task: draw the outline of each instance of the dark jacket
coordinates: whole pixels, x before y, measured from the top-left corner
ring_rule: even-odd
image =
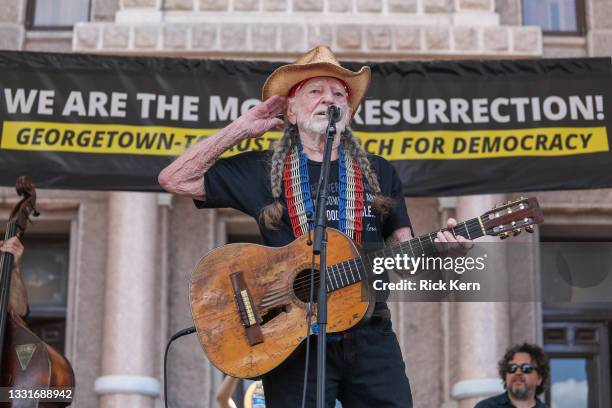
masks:
[[[480,402],[473,408],[515,408],[515,407],[510,400],[506,392],[497,396],[491,397]],[[536,403],[532,408],[547,408],[547,406],[543,403],[536,397]]]

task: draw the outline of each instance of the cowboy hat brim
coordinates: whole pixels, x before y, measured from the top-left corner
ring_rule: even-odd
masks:
[[[284,65],[278,68],[269,76],[264,84],[262,91],[262,99],[265,100],[274,95],[288,96],[292,87],[304,80],[316,77],[330,77],[337,78],[345,82],[349,89],[348,103],[354,115],[367,90],[370,82],[371,74],[371,69],[367,66],[363,66],[358,72],[354,72],[335,64],[328,62],[316,62],[301,65],[297,64]]]

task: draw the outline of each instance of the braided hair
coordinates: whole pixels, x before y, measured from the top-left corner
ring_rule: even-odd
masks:
[[[368,183],[375,194],[374,199],[372,204],[376,210],[381,216],[386,217],[391,211],[394,205],[393,199],[387,196],[382,195],[380,185],[375,171],[371,168],[371,164],[366,153],[359,143],[358,139],[353,135],[351,129],[347,128],[343,135],[346,142],[346,150],[353,160],[357,164]]]
[[[276,144],[273,150],[270,163],[270,181],[271,191],[274,201],[263,208],[260,213],[260,219],[266,228],[276,230],[280,224],[283,213],[283,207],[280,200],[282,192],[283,183],[282,181],[285,159],[287,155],[299,136],[299,132],[296,125],[287,123],[282,137]],[[367,157],[367,153],[362,149],[357,138],[353,135],[351,130],[347,127],[344,132],[342,137],[346,147],[347,152],[358,166],[365,177],[370,187],[375,194],[373,205],[377,212],[384,217],[389,214],[394,204],[393,200],[389,197],[382,195],[377,176],[370,163]]]

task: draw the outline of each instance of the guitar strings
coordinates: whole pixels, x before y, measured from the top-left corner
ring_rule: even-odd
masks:
[[[457,231],[464,227],[469,239],[470,237],[478,238],[485,235],[482,231],[483,226],[479,217],[477,217],[460,224],[451,229],[446,228],[393,245],[388,246],[378,251],[368,254],[362,257],[346,260],[328,267],[328,282],[331,287],[331,291],[325,286],[328,293],[364,280],[359,273],[359,266],[362,270],[365,267],[364,260],[369,264],[371,263],[371,257],[377,255],[384,255],[387,251],[392,255],[398,252],[402,252],[409,249],[413,257],[415,253],[412,243],[424,250],[428,247],[435,249],[436,243],[434,243],[432,237],[441,232],[451,231],[455,235],[455,230],[461,235],[462,231]],[[311,279],[309,274],[294,280],[293,288],[296,296],[303,295],[305,291],[310,291],[310,285]],[[358,275],[362,279],[356,280],[349,262],[354,261]],[[320,282],[320,275],[316,274],[313,279],[315,287],[318,287]],[[349,278],[346,269],[347,264],[353,278],[353,282],[349,283]],[[347,285],[343,282],[340,266],[342,267]],[[331,281],[333,277],[337,287],[334,289],[334,282]],[[426,241],[429,237],[429,242]],[[422,239],[426,240],[423,243]],[[340,286],[337,282],[340,281]]]
[[[341,287],[347,287],[342,282],[342,273],[340,270],[340,265],[343,266],[345,279],[348,283],[348,275],[343,265],[347,263],[353,260],[358,268],[357,261],[361,262],[363,268],[363,257],[359,257],[354,259],[348,260],[332,265],[328,266],[328,273],[331,269],[331,274],[328,274],[330,283],[333,289],[333,282],[330,281],[332,277],[336,280],[336,284],[340,279],[342,286],[338,285],[337,289]],[[371,259],[370,255],[374,255],[388,251],[392,253],[399,252],[391,250],[398,247],[403,250],[409,248],[414,257],[414,250],[409,242],[417,241],[421,249],[425,249],[420,239],[426,235],[423,235],[404,242],[386,247],[371,254],[365,255],[369,263]],[[480,223],[476,217],[458,225],[453,230],[465,228],[469,236],[473,235],[476,237],[476,232],[481,232]],[[305,288],[310,289],[310,276],[306,275],[294,280],[294,292],[298,292]],[[431,241],[431,236],[435,235],[439,232],[450,231],[446,228],[427,234]],[[471,231],[475,234],[470,234],[470,230],[475,226],[478,227],[476,231]],[[427,245],[434,247],[435,243],[425,241]],[[320,279],[318,273],[315,277],[319,280],[315,282],[318,286]],[[337,268],[336,272],[333,271],[333,267]],[[352,274],[352,270],[349,264],[349,269]],[[353,284],[359,281],[356,281],[349,284]]]
[[[388,246],[380,250],[367,255],[368,258],[371,255],[382,254],[383,256],[385,251],[394,252],[399,252],[397,251],[393,251],[394,248],[406,249],[410,248],[410,249],[414,257],[414,251],[411,242],[415,240],[415,245],[416,247],[416,242],[420,243],[418,244],[422,249],[424,248],[423,244],[420,239],[421,237],[412,238],[411,240]],[[465,222],[465,227],[468,231],[472,229],[472,227],[479,225],[479,222],[475,219],[473,219]],[[437,235],[438,232],[448,231],[448,229],[443,229],[438,231],[427,234],[429,238],[433,235]],[[463,227],[464,222],[453,229],[459,229]],[[476,230],[472,231],[474,236],[475,236],[477,231],[480,231],[480,227]],[[426,241],[427,245],[431,245],[433,244]],[[335,265],[339,265],[343,263],[349,261],[343,261],[343,262]],[[425,235],[421,236],[425,238]],[[408,247],[405,246],[408,245]]]
[[[409,248],[412,253],[412,256],[415,256],[413,247],[410,244],[411,241],[415,240],[419,242],[420,249],[425,249],[422,242],[420,240],[421,237],[411,239],[410,241],[405,241],[399,244],[389,246],[373,253],[365,256],[368,262],[372,259],[370,255],[375,255],[380,253],[384,255],[384,251],[388,251],[392,254],[399,252],[392,249],[399,247],[402,250]],[[337,281],[337,277],[341,277],[340,265],[342,265],[347,280],[349,275],[346,273],[346,269],[344,265],[354,259],[350,259],[333,265],[328,266],[328,271],[335,266],[338,269],[335,273],[332,269],[332,277],[335,277]],[[307,274],[305,277],[297,278],[294,282],[294,287],[298,290],[301,286],[299,285],[311,279]],[[479,226],[479,222],[475,219],[473,219],[465,222],[465,227],[469,234],[469,230],[473,227],[477,225]],[[363,264],[363,257],[358,257],[360,258],[355,258],[355,263],[360,260]],[[435,246],[435,243],[428,243],[425,240],[427,246]],[[427,236],[437,235],[438,232],[432,232]],[[457,229],[464,227],[460,225],[454,228]],[[352,274],[352,269],[349,264],[349,270]],[[449,230],[447,229],[441,229],[440,232]],[[407,243],[410,247],[405,247]],[[480,231],[480,228],[477,229]]]

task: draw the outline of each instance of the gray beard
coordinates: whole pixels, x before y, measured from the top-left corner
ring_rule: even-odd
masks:
[[[518,400],[522,400],[522,401],[531,399],[533,397],[534,391],[535,390],[528,388],[530,387],[523,388],[519,388],[509,387],[508,390],[509,394],[513,397]]]
[[[306,130],[311,133],[319,135],[324,137],[326,134],[327,127],[327,123],[320,121],[315,122],[313,121],[308,121],[305,125]]]

